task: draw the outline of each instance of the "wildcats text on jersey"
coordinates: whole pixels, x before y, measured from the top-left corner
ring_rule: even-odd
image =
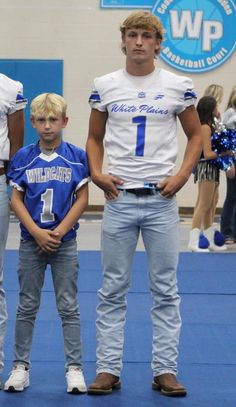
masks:
[[[37,168],[26,170],[27,179],[28,183],[40,183],[47,182],[53,180],[69,183],[71,181],[72,175],[72,170],[73,169],[59,166],[56,167],[55,166],[51,167]]]

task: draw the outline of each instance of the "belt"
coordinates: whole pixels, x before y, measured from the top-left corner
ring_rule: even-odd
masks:
[[[2,166],[0,169],[0,176],[5,174],[5,170]]]
[[[161,189],[156,187],[157,188],[139,188],[127,189],[123,189],[121,190],[128,192],[126,193],[131,193],[137,196],[147,196],[154,195],[156,191],[158,191]]]

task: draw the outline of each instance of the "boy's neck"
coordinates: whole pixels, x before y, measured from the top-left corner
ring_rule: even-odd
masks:
[[[147,63],[139,64],[136,63],[127,59],[126,62],[126,70],[130,75],[137,76],[145,76],[151,74],[155,69],[155,65],[154,60],[152,61],[148,61]]]
[[[56,140],[51,143],[45,143],[44,141],[40,140],[39,143],[39,147],[44,150],[49,150],[47,151],[53,150],[53,151],[60,145],[62,140],[60,139],[58,140]]]

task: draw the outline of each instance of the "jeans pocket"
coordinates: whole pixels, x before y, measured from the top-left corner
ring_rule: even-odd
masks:
[[[159,192],[158,193],[160,197],[161,198],[166,201],[170,202],[172,200],[176,198],[176,195],[173,195],[173,196],[169,198],[170,197],[166,197],[162,195],[161,191]]]
[[[107,204],[112,204],[117,202],[120,201],[123,195],[123,191],[120,190],[118,193],[118,196],[115,198],[111,200],[107,200],[107,198],[105,202]]]

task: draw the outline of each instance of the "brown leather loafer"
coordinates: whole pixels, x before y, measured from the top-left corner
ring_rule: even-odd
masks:
[[[104,395],[112,393],[112,390],[118,389],[122,386],[121,385],[119,377],[109,373],[99,373],[96,377],[95,381],[88,387],[88,394],[95,395]]]
[[[175,397],[185,397],[187,393],[186,389],[184,388],[182,384],[178,382],[175,375],[170,373],[160,375],[154,377],[152,385],[152,389],[159,391],[164,395],[166,396]]]

